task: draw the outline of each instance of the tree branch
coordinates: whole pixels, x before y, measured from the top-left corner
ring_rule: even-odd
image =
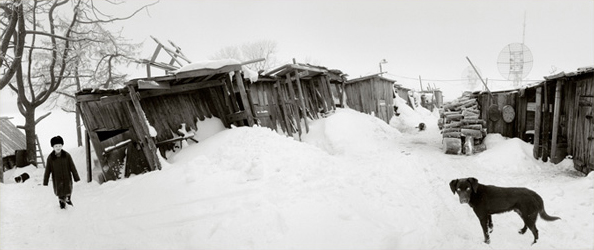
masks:
[[[12,15],[16,15],[18,18],[17,26],[17,30],[13,29],[13,32],[17,31],[17,35],[13,35],[15,43],[15,53],[14,59],[8,68],[7,72],[0,79],[0,89],[3,89],[10,81],[14,75],[17,71],[17,68],[21,68],[21,62],[24,49],[25,39],[26,34],[24,33],[25,28],[25,24],[23,7],[21,1],[17,1],[18,4],[15,7],[15,9]],[[3,59],[6,51],[2,51],[2,57]],[[10,41],[10,35],[8,39]],[[4,40],[3,43],[4,46]]]
[[[115,18],[104,20],[99,19],[96,14],[95,16],[97,19],[98,20],[88,21],[81,21],[79,22],[84,24],[101,23],[108,23],[116,21],[120,21],[129,19],[135,15],[142,10],[154,5],[158,3],[160,1],[157,1],[150,4],[146,5],[145,5],[139,9],[134,12],[130,15],[126,17],[119,18]],[[94,8],[93,8],[94,10],[96,9]]]
[[[35,120],[35,125],[36,125],[42,120],[51,114],[51,111],[47,113],[46,114],[41,116]]]
[[[45,32],[33,30],[27,30],[26,33],[28,34],[41,35],[59,39],[69,41],[75,42],[80,41],[84,41],[89,39],[83,38],[85,39],[75,39],[62,36]]]

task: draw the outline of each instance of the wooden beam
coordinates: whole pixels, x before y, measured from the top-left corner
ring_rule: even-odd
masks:
[[[165,89],[145,90],[139,92],[141,98],[145,98],[157,96],[173,94],[207,88],[216,87],[224,85],[224,82],[221,80],[212,80],[210,81],[193,83],[189,84],[177,85],[173,86],[169,89]]]
[[[543,85],[544,86],[543,95],[543,104],[544,106],[542,124],[543,122],[542,132],[541,130],[542,138],[542,159],[545,163],[549,160],[550,148],[549,140],[550,128],[550,113],[549,88],[546,80]]]
[[[299,72],[296,70],[295,69],[296,81],[299,93],[299,94],[298,98],[300,99],[301,111],[305,126],[306,130],[306,134],[307,133],[309,132],[309,128],[307,120],[306,106],[305,103],[303,91],[301,84],[301,82],[299,76]]]
[[[330,102],[328,105],[330,106],[327,111],[334,110],[336,106],[334,100],[330,85],[331,85],[329,76],[328,75],[324,75],[322,78],[322,84],[324,85],[327,96],[324,98],[330,98]]]
[[[561,80],[557,80],[556,85],[555,97],[554,106],[553,123],[552,134],[551,157],[551,161],[556,164],[556,163],[560,162],[560,159],[557,159],[557,140],[559,129],[560,110],[561,102],[561,91],[563,83],[563,81]]]
[[[241,121],[248,118],[247,117],[246,111],[240,111],[235,113],[229,114],[225,117],[230,121],[228,122],[233,123],[237,121]]]
[[[237,64],[233,65],[227,65],[217,69],[200,69],[188,71],[179,72],[173,76],[175,78],[173,79],[190,78],[211,75],[215,74],[228,73],[241,70],[241,66],[240,64]]]
[[[132,85],[128,85],[129,92],[131,100],[133,107],[129,107],[129,112],[130,110],[132,114],[132,118],[131,120],[134,125],[134,130],[140,143],[140,145],[148,162],[149,162],[149,167],[153,170],[157,169],[160,170],[161,166],[157,154],[157,148],[153,139],[150,135],[149,129],[147,123],[146,117],[142,108],[139,100],[139,96],[136,91]]]
[[[238,71],[235,71],[235,78],[243,105],[246,115],[247,122],[250,127],[254,124],[253,114],[251,106],[251,102],[249,101],[244,83],[242,79],[241,73],[238,69]]]
[[[291,106],[294,107],[293,110],[292,115],[291,113],[292,118],[295,118],[296,125],[299,137],[299,140],[301,140],[301,136],[302,132],[300,121],[299,112],[298,110],[295,112],[294,108],[295,109],[298,109],[298,105],[294,103],[296,98],[295,95],[294,90],[291,79],[291,74],[290,72],[286,74],[286,80],[288,84],[289,96]]]
[[[540,159],[541,155],[540,144],[541,131],[542,101],[542,90],[543,86],[536,88],[535,114],[534,125],[534,140],[533,155],[535,159]]]
[[[345,108],[345,102],[344,98],[346,95],[345,89],[346,81],[344,81],[340,84],[341,88],[340,91],[336,91],[341,95],[339,96],[340,106],[341,108]]]
[[[288,134],[290,134],[290,125],[287,114],[288,110],[288,109],[285,104],[286,104],[286,101],[284,89],[280,80],[277,80],[274,85],[274,89],[276,89],[275,94],[277,102],[282,112],[283,117],[281,117],[282,122],[280,123],[284,123],[285,131]]]
[[[241,70],[241,64],[234,64],[232,65],[227,65],[222,67],[218,69],[199,69],[180,72],[174,75],[156,76],[157,77],[137,78],[130,81],[144,80],[148,81],[151,80],[159,82],[166,81],[177,81],[181,80],[185,78],[193,78],[201,76],[206,76],[214,74],[227,73],[239,70]]]
[[[92,170],[91,157],[91,153],[90,136],[88,131],[85,131],[85,147],[87,171],[87,182],[92,182]]]
[[[150,37],[161,47],[180,65],[182,65],[177,59],[177,57],[179,57],[185,60],[186,62],[191,63],[191,61],[182,54],[174,51],[165,46],[159,41],[154,37],[152,36]],[[155,58],[156,59],[155,57],[153,60],[153,62]],[[175,55],[176,57],[173,56]]]
[[[160,82],[152,81],[138,80],[137,82],[139,90],[144,89],[170,89],[171,87],[171,85],[167,82]]]

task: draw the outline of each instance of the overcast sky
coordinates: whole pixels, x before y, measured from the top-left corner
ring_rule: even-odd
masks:
[[[534,60],[533,69],[527,78],[540,80],[551,72],[553,65],[559,71],[575,71],[578,67],[594,65],[594,0],[576,1],[535,1],[425,1],[218,1],[161,0],[159,4],[142,13],[124,25],[125,34],[135,39],[146,40],[144,57],[150,56],[156,44],[148,38],[150,34],[164,41],[171,40],[178,44],[187,56],[196,61],[205,60],[215,52],[225,46],[234,46],[261,39],[277,41],[279,60],[288,63],[293,57],[299,62],[306,61],[341,70],[353,77],[379,72],[379,63],[383,58],[389,62],[382,67],[396,78],[403,76],[418,79],[419,75],[428,79],[461,79],[462,73],[469,65],[465,57],[469,57],[480,69],[484,76],[493,79],[503,79],[497,68],[497,57],[506,44],[523,42],[531,50]],[[524,15],[526,20],[524,37]]]
[[[185,55],[194,61],[206,60],[221,48],[264,39],[277,42],[278,60],[283,63],[289,63],[293,57],[299,62],[308,62],[343,71],[353,78],[379,72],[379,62],[384,58],[389,62],[382,65],[387,77],[407,86],[418,88],[420,75],[425,83],[431,83],[442,89],[462,86],[462,73],[469,65],[467,55],[481,71],[484,78],[489,78],[489,83],[497,84],[502,78],[497,66],[497,57],[504,47],[511,43],[524,43],[531,50],[534,60],[533,67],[527,79],[540,80],[554,70],[569,72],[581,67],[594,65],[594,0],[464,1],[344,1],[332,0],[273,1],[269,0],[215,1],[161,0],[158,4],[127,21],[118,23],[114,28],[123,28],[123,34],[135,41],[144,41],[142,57],[149,58],[157,45],[150,39],[150,34],[164,42],[171,40],[181,47]],[[131,0],[111,13],[125,15],[149,1]],[[141,69],[129,69],[137,77],[143,77],[145,71]]]

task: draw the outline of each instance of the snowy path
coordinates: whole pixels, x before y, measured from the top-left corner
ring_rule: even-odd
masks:
[[[472,156],[455,156],[442,154],[440,133],[431,122],[425,132],[408,131],[403,133],[375,118],[354,112],[341,110],[332,116],[309,124],[311,131],[299,142],[263,128],[237,128],[221,132],[197,144],[190,145],[169,159],[163,170],[120,181],[102,184],[76,183],[73,198],[76,207],[61,212],[50,188],[40,186],[42,173],[34,172],[33,179],[23,184],[0,184],[0,249],[368,249],[593,249],[594,241],[591,236],[594,231],[594,174],[587,177],[578,176],[567,162],[557,165],[533,160],[530,146],[516,139],[506,139],[494,134],[487,137],[488,151]],[[531,234],[520,235],[516,232],[523,224],[515,212],[492,216],[495,226],[490,246],[482,243],[482,234],[478,220],[468,205],[461,205],[448,187],[451,179],[473,176],[483,183],[504,186],[523,186],[533,189],[543,197],[547,213],[561,217],[562,221],[548,222],[538,219],[541,240],[533,247]]]

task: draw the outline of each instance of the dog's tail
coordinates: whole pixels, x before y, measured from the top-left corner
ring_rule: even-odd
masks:
[[[539,212],[540,217],[545,220],[548,221],[553,221],[561,219],[560,217],[552,216],[547,214],[544,208]]]

